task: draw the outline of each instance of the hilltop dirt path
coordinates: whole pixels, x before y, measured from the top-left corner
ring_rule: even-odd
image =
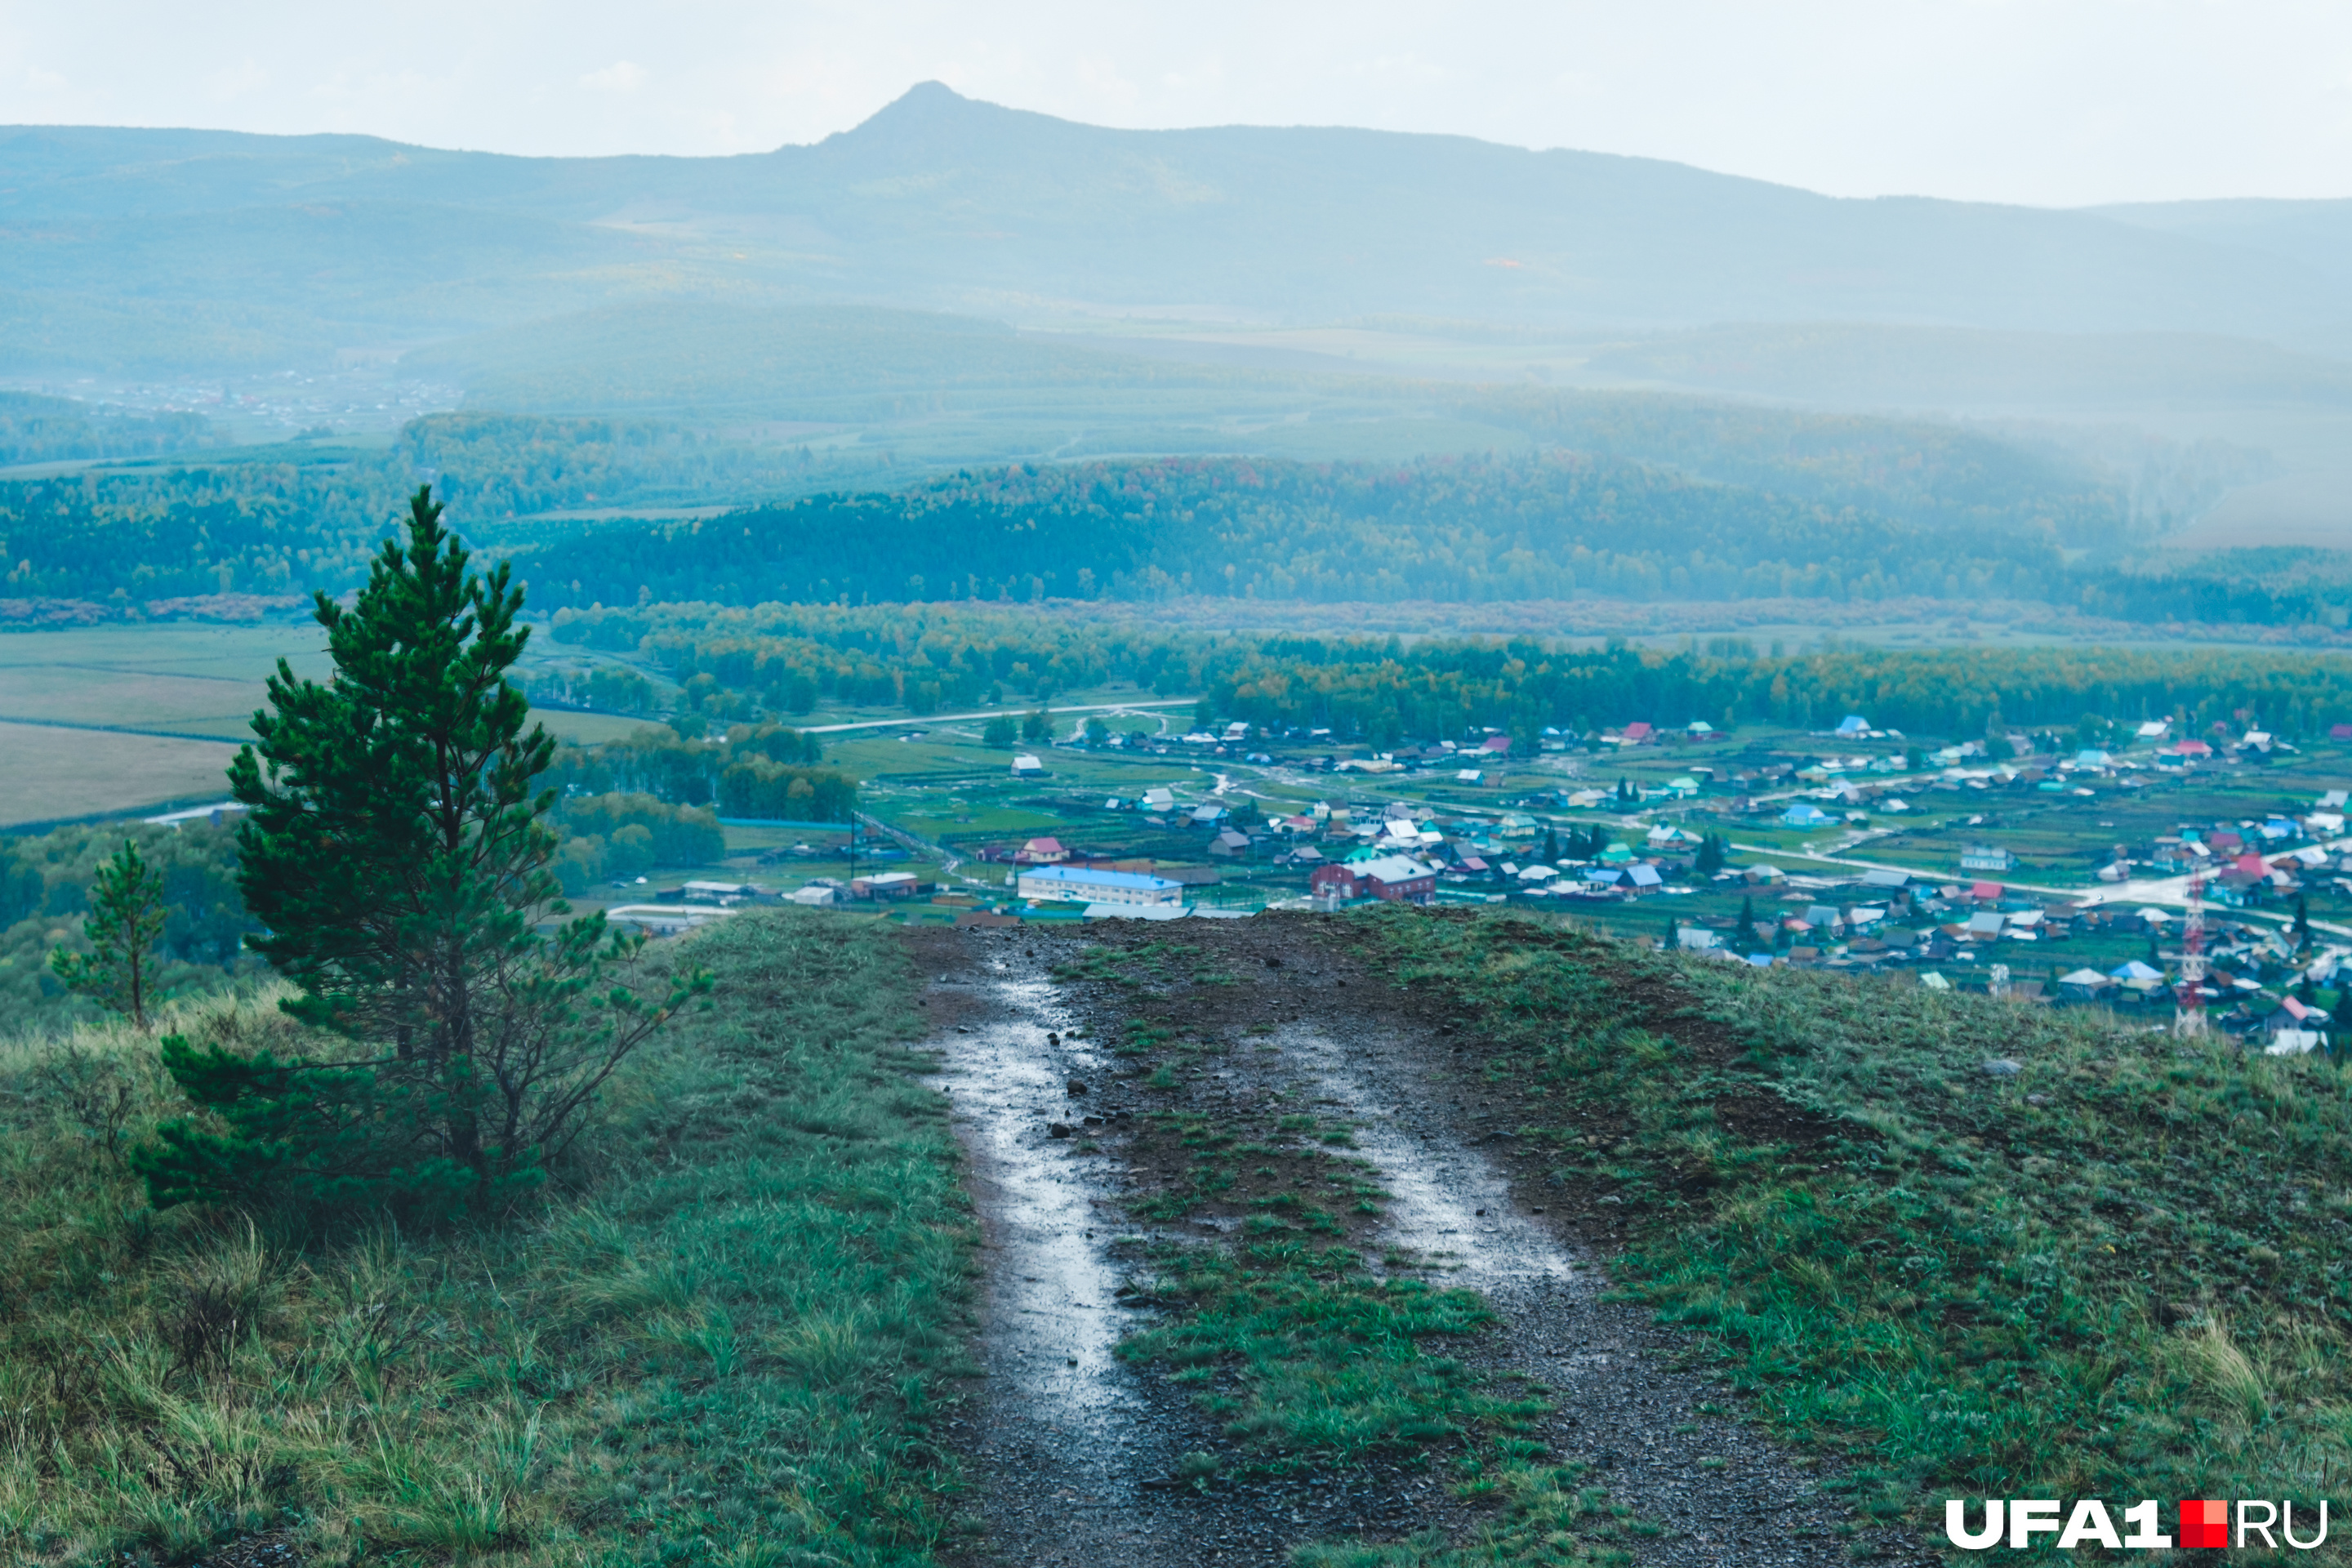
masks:
[[[1244,1128],[1301,1110],[1346,1120],[1389,1197],[1355,1239],[1370,1252],[1414,1254],[1429,1277],[1483,1291],[1501,1325],[1450,1351],[1501,1377],[1522,1376],[1549,1391],[1554,1411],[1539,1436],[1661,1533],[1626,1542],[1644,1564],[1822,1564],[1931,1561],[1916,1541],[1855,1526],[1807,1467],[1738,1419],[1737,1397],[1713,1379],[1670,1364],[1685,1345],[1634,1305],[1602,1300],[1613,1211],[1554,1184],[1536,1162],[1514,1157],[1479,1074],[1475,1030],[1433,997],[1410,996],[1362,966],[1333,923],[1305,916],[1245,920],[911,934],[972,1173],[988,1271],[974,1352],[984,1371],[973,1395],[942,1435],[971,1466],[975,1537],[955,1558],[961,1564],[1280,1564],[1298,1543],[1346,1538],[1384,1541],[1472,1522],[1436,1468],[1362,1467],[1276,1481],[1181,1482],[1186,1456],[1234,1452],[1181,1388],[1112,1354],[1118,1342],[1150,1321],[1116,1299],[1149,1244],[1222,1234],[1248,1212],[1248,1183],[1155,1226],[1129,1217],[1129,1203],[1181,1188],[1190,1153],[1153,1116],[1175,1110]],[[1154,1087],[1108,1047],[1139,1009],[1173,1019],[1216,1048],[1171,1087]]]

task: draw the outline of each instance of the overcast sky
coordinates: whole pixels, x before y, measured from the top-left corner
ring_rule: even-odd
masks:
[[[2050,205],[2215,195],[2352,196],[2352,4],[2274,0],[1559,0],[1523,4],[1299,0],[1015,0],[990,5],[919,0],[408,0],[362,6],[331,0],[0,0],[0,121],[190,125],[277,132],[354,131],[429,144],[528,153],[734,153],[814,140],[853,125],[918,81],[935,78],[971,96],[1097,123],[1150,128],[1239,122],[1349,124],[1648,155],[1846,195],[1910,193]]]

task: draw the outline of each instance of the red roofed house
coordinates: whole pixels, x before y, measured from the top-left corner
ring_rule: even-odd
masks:
[[[1352,899],[1369,897],[1389,901],[1427,904],[1434,898],[1436,875],[1434,868],[1401,855],[1380,858],[1318,866],[1310,874],[1310,886],[1316,893]]]
[[[1016,863],[1038,865],[1061,863],[1069,858],[1069,852],[1053,837],[1038,837],[1028,841],[1013,857]]]
[[[1507,736],[1497,735],[1488,738],[1479,749],[1482,752],[1496,754],[1506,754],[1510,751],[1511,743]]]
[[[2329,732],[2329,739],[2336,741],[2352,740],[2352,723],[2337,723],[2331,726]]]
[[[1977,901],[1997,901],[2004,895],[2004,889],[2001,884],[1981,881],[1971,884],[1969,895],[1971,900]]]
[[[2210,758],[2213,754],[2211,746],[2202,740],[2185,739],[2164,750],[2167,753],[2186,758]]]
[[[1652,725],[1645,721],[1636,721],[1624,726],[1622,731],[1623,744],[1637,745],[1649,743],[1654,738],[1654,732]]]

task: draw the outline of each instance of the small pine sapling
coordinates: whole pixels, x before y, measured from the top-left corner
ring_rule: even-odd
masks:
[[[98,868],[89,895],[92,912],[82,928],[94,952],[79,955],[59,948],[50,953],[49,968],[70,991],[89,996],[110,1010],[130,1017],[135,1027],[144,1030],[153,1004],[157,960],[152,950],[165,928],[167,915],[162,875],[149,867],[134,843],[126,839],[113,856]]]

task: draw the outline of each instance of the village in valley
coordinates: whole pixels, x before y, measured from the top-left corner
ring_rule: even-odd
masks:
[[[1354,755],[1317,731],[1269,732],[1241,722],[1184,730],[1150,710],[1065,717],[1008,758],[959,726],[908,723],[827,738],[863,777],[859,829],[730,820],[727,862],[613,910],[652,930],[685,930],[740,903],[777,900],[869,912],[908,924],[1217,918],[1272,908],[1333,911],[1381,902],[1519,907],[1597,931],[1748,964],[1812,968],[2043,1005],[2099,1005],[2169,1028],[2180,1015],[2281,1052],[2314,1049],[2334,1030],[2338,963],[2352,963],[2352,848],[2345,835],[2352,724],[2294,744],[2244,724],[2190,736],[2162,720],[1936,741],[1876,727],[1863,714],[1812,732],[1632,720],[1580,736],[1543,730],[1532,747],[1496,731]]]

